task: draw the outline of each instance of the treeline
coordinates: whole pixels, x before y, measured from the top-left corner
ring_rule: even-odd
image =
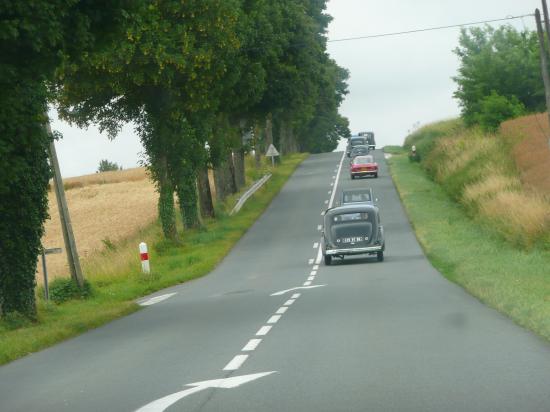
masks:
[[[347,92],[347,71],[339,67],[326,53],[326,30],[331,18],[325,12],[327,0],[113,0],[101,3],[78,0],[4,0],[0,6],[0,153],[3,168],[0,179],[0,213],[3,223],[0,228],[0,317],[18,312],[32,318],[35,314],[35,271],[47,208],[47,187],[50,174],[47,151],[51,137],[45,131],[47,104],[53,102],[62,118],[80,126],[95,124],[114,138],[124,123],[132,122],[144,146],[148,165],[159,192],[159,215],[164,235],[170,239],[177,239],[176,214],[180,213],[186,229],[199,227],[203,218],[215,215],[208,180],[208,169],[212,167],[218,196],[222,198],[244,186],[244,154],[255,148],[257,159],[273,142],[282,154],[297,151],[321,152],[335,149],[339,137],[349,135],[348,120],[338,115],[338,108]],[[174,193],[178,199],[179,211],[174,201]]]
[[[462,111],[462,117],[467,126],[480,125],[485,131],[494,132],[502,121],[529,113],[546,111],[544,86],[541,74],[540,51],[537,32],[528,30],[519,31],[508,25],[496,29],[489,26],[479,28],[463,29],[455,53],[460,60],[459,74],[453,78],[459,87],[454,96],[459,100]]]

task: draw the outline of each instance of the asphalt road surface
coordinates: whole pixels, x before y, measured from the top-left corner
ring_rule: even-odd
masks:
[[[9,412],[52,411],[324,411],[550,411],[550,345],[483,304],[441,276],[424,257],[404,212],[380,151],[375,153],[382,170],[378,179],[350,180],[346,158],[338,176],[342,153],[310,156],[298,169],[267,210],[214,272],[207,277],[165,290],[142,301],[149,306],[136,313],[68,341],[0,368],[0,410]],[[318,251],[323,211],[342,188],[372,186],[378,199],[386,235],[386,261],[377,263],[376,258],[347,258],[328,267],[320,262]]]

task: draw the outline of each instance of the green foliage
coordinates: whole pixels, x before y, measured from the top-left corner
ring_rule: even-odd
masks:
[[[17,312],[32,319],[36,314],[34,293],[37,256],[41,250],[40,242],[43,232],[43,223],[47,216],[47,186],[50,175],[47,154],[50,138],[44,130],[46,115],[48,94],[45,83],[53,79],[55,72],[61,74],[66,66],[78,55],[85,52],[103,37],[106,27],[113,26],[120,13],[121,1],[107,2],[100,8],[90,2],[78,2],[74,0],[37,0],[29,1],[5,0],[0,3],[0,91],[0,157],[3,169],[0,175],[0,214],[2,221],[0,228],[0,316],[5,317]]]
[[[433,148],[435,143],[439,138],[451,135],[453,133],[457,133],[465,128],[463,122],[459,119],[451,119],[453,120],[442,121],[427,125],[414,132],[405,139],[404,147],[409,153],[412,149],[413,144],[416,148],[417,155],[419,160],[423,158],[429,154]]]
[[[76,282],[70,278],[56,278],[49,284],[49,294],[52,301],[58,304],[71,300],[78,299],[87,299],[93,295],[92,288],[90,282],[86,281],[84,282],[84,286],[81,290]]]
[[[545,100],[544,89],[540,71],[539,50],[538,40],[536,32],[526,31],[519,32],[511,26],[503,26],[497,29],[487,26],[483,28],[462,29],[459,47],[455,49],[455,53],[460,59],[459,73],[454,79],[458,86],[458,90],[453,95],[459,100],[462,111],[462,117],[467,125],[475,124],[480,120],[478,114],[483,112],[483,106],[489,103],[485,100],[494,93],[507,99],[514,110],[501,110],[500,114],[514,114],[520,103],[528,111],[542,111],[545,107]],[[491,128],[495,120],[486,120]],[[496,99],[492,98],[490,104],[497,104]],[[502,100],[498,105],[501,109],[503,104]]]
[[[482,99],[479,106],[479,111],[475,116],[476,121],[484,131],[493,133],[496,132],[502,122],[508,119],[515,118],[525,114],[525,107],[515,95],[509,98],[499,95],[493,91],[490,95]]]
[[[114,162],[110,162],[110,161],[106,159],[102,159],[99,164],[98,169],[97,171],[101,173],[102,172],[115,171],[122,170],[122,167],[118,165],[118,164]]]

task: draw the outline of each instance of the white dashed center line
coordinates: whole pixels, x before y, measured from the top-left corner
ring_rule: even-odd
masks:
[[[295,299],[291,299],[287,300],[284,304],[284,306],[288,306],[292,305],[295,301]]]
[[[327,200],[324,201],[324,204],[328,204],[329,202],[328,198]]]
[[[263,339],[251,339],[242,349],[242,351],[251,351],[255,350],[262,340]]]
[[[332,190],[329,190],[328,193],[330,196],[332,192]]]
[[[256,334],[256,336],[263,336],[267,335],[267,333],[271,330],[272,326],[262,326],[258,331]]]
[[[314,263],[314,259],[309,259],[308,261],[308,265],[312,265]]]
[[[316,242],[313,244],[313,248],[316,249],[318,248],[319,244],[320,243]]]
[[[317,228],[318,231],[321,231],[322,229],[322,225],[318,225]]]
[[[307,286],[311,285],[311,281],[307,281],[302,285]]]
[[[269,324],[274,324],[278,322],[280,320],[281,316],[282,315],[274,315],[270,317],[270,319],[266,322]]]
[[[318,273],[317,272],[316,270],[312,270],[310,274],[310,276],[314,276]]]
[[[302,295],[300,293],[296,293],[292,295],[291,298],[292,299],[296,299]]]
[[[224,367],[223,371],[231,371],[238,370],[246,360],[247,359],[249,355],[237,355]]]
[[[306,279],[309,281],[313,281],[315,278],[315,276],[311,276]]]
[[[288,307],[283,306],[279,308],[276,312],[276,314],[284,314],[288,309]]]
[[[314,265],[313,268],[313,270],[318,270],[319,269],[319,265]]]

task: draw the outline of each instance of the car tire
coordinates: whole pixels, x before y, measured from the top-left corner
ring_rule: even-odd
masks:
[[[383,251],[379,251],[378,253],[377,251],[377,260],[380,262],[384,261],[384,253]]]
[[[324,258],[324,262],[326,266],[330,266],[332,261],[332,256],[328,255],[325,255]]]
[[[354,175],[350,175],[351,179],[354,180],[355,178],[355,176]]]
[[[376,178],[378,178],[378,173],[375,173],[374,176]]]

